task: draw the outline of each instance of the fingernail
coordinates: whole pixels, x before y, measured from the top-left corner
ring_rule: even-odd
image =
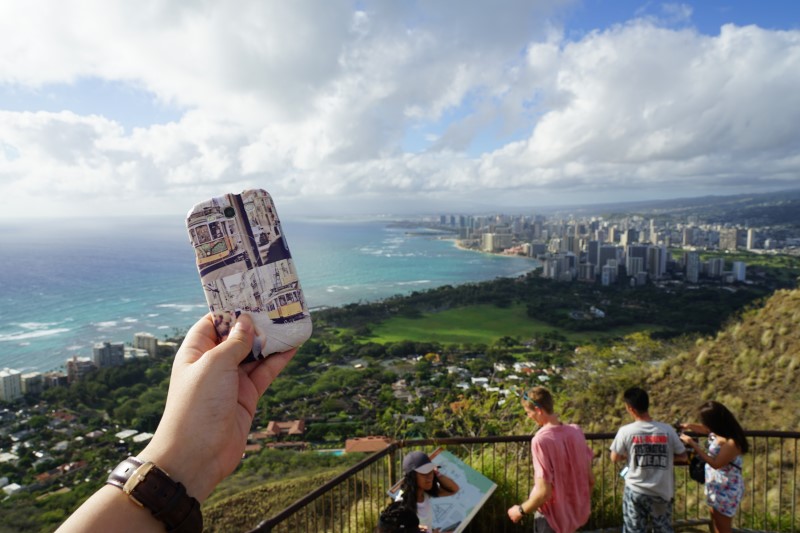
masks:
[[[253,331],[253,327],[252,322],[248,319],[243,319],[243,316],[240,316],[234,326],[234,331],[245,333],[249,333]]]

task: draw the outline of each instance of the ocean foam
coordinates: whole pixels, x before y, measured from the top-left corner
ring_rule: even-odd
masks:
[[[180,312],[192,312],[196,309],[200,308],[204,308],[208,307],[204,304],[160,304],[155,307],[164,308],[176,309]]]
[[[56,335],[70,331],[70,328],[54,328],[54,329],[23,332],[18,332],[7,334],[0,334],[0,342],[17,341],[42,337]]]

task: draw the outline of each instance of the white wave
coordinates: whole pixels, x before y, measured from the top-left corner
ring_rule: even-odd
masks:
[[[17,341],[56,335],[70,331],[70,328],[55,328],[51,329],[23,332],[17,332],[6,334],[0,334],[0,342]]]
[[[331,285],[326,288],[326,292],[334,292],[340,290],[350,290],[351,287],[342,285]]]
[[[159,316],[159,313],[150,313],[146,315],[149,318],[154,318]]]
[[[124,319],[123,317],[123,322],[130,323],[134,323],[138,322],[138,319],[131,317],[125,317]]]
[[[117,326],[117,322],[115,321],[106,321],[92,324],[99,328],[112,328]]]
[[[20,327],[27,330],[40,330],[44,328],[48,328],[59,324],[55,322],[25,322],[17,324]]]
[[[21,342],[17,345],[22,346],[28,346],[32,343],[28,342]]]
[[[180,312],[192,312],[196,309],[201,308],[206,308],[206,304],[160,304],[155,307],[163,308],[174,309]]]
[[[431,280],[414,280],[416,281],[397,282],[394,284],[399,285],[415,285],[428,284],[432,282]]]
[[[66,348],[67,351],[75,351],[79,350],[83,348],[83,346],[79,345],[73,345]]]

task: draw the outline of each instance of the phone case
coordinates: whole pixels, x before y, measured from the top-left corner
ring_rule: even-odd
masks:
[[[311,317],[299,282],[294,263],[271,196],[263,189],[250,189],[238,194],[226,194],[195,205],[188,213],[186,223],[190,239],[196,254],[196,262],[207,303],[212,314],[217,332],[221,338],[227,336],[240,313],[245,313],[253,317],[256,333],[252,352],[246,360],[261,359],[269,355],[297,347],[310,337],[312,330]]]

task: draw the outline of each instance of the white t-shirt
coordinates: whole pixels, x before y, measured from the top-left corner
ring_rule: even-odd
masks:
[[[430,533],[433,529],[433,513],[431,499],[428,493],[424,493],[424,498],[422,502],[417,502],[417,516],[421,526],[426,527],[426,532]]]
[[[674,455],[685,453],[685,448],[674,428],[665,423],[653,421],[636,421],[620,428],[609,450],[628,457],[628,472],[625,478],[625,485],[636,492],[652,496],[656,496],[668,501],[672,499],[674,494],[674,481],[673,464]]]
[[[428,533],[432,533],[433,529],[433,513],[430,494],[424,492],[424,497],[422,502],[417,502],[417,515],[419,522],[419,526],[427,528],[424,530]],[[395,497],[395,501],[402,501],[403,490],[400,490]]]

